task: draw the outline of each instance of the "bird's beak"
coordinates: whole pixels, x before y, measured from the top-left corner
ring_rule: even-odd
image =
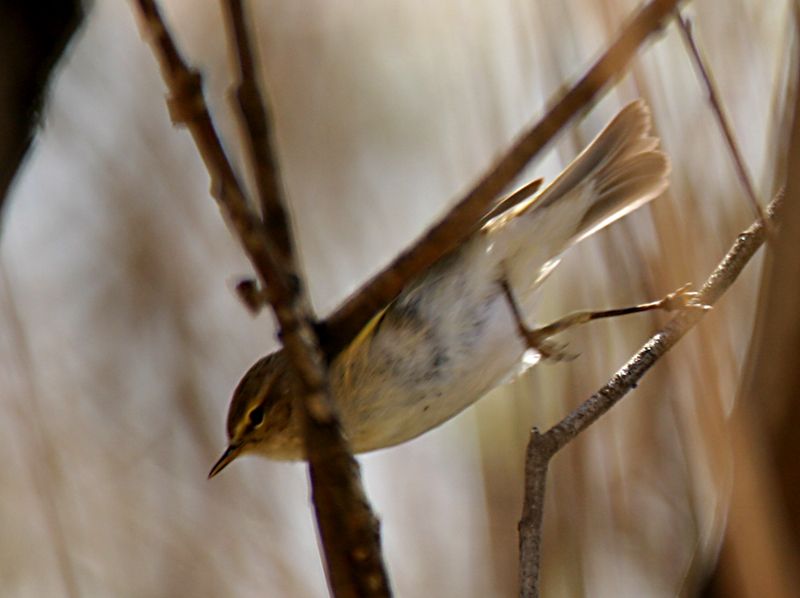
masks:
[[[225,451],[211,469],[207,478],[211,479],[219,473],[240,454],[244,445],[241,443],[236,444],[231,444]]]

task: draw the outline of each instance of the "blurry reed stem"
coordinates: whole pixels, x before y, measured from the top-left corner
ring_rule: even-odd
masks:
[[[21,419],[24,425],[19,435],[25,440],[22,453],[30,464],[29,468],[36,492],[39,496],[42,514],[50,538],[52,550],[58,564],[58,570],[65,595],[69,598],[77,598],[81,595],[75,573],[75,567],[69,548],[69,544],[54,494],[54,485],[46,478],[57,472],[57,454],[47,433],[42,429],[43,419],[38,404],[39,396],[34,374],[33,356],[14,295],[13,288],[4,264],[0,260],[0,288],[5,289],[5,298],[10,324],[8,332],[13,338],[13,342],[27,390],[24,402],[20,407]]]

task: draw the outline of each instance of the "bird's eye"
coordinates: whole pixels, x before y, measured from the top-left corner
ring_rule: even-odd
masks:
[[[264,421],[265,411],[263,404],[257,406],[250,411],[248,415],[250,425],[252,428],[256,428],[262,425]]]

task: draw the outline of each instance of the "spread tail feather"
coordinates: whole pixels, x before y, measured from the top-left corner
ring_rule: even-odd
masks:
[[[643,100],[636,100],[625,107],[618,114],[559,176],[546,188],[532,205],[536,209],[544,209],[571,194],[586,204],[583,216],[570,236],[570,241],[577,242],[655,198],[667,188],[670,168],[668,157],[658,149],[659,140],[651,135],[651,117],[649,109]]]
[[[554,181],[536,197],[508,211],[489,224],[490,228],[501,227],[518,218],[523,220],[530,216],[536,217],[546,210],[564,210],[564,218],[547,218],[548,222],[559,223],[566,228],[559,232],[564,246],[579,241],[636,209],[661,194],[667,187],[670,168],[668,157],[658,149],[659,140],[651,134],[651,118],[649,109],[643,100],[636,100],[622,109],[617,115]]]

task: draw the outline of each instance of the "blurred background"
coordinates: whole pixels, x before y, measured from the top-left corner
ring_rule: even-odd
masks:
[[[96,0],[55,81],[38,138],[5,210],[0,248],[0,471],[0,595],[17,597],[322,596],[325,590],[304,466],[244,457],[211,482],[205,476],[225,445],[224,420],[230,392],[251,362],[276,346],[270,314],[252,318],[236,298],[232,287],[250,268],[208,195],[208,178],[187,132],[171,128],[157,66],[128,3]],[[279,156],[314,305],[324,315],[421,232],[473,183],[524,126],[540,116],[551,98],[596,59],[637,4],[632,0],[372,2],[250,2],[276,124]],[[761,259],[757,258],[715,310],[619,406],[558,455],[549,471],[542,588],[544,596],[736,596],[735,588],[715,571],[731,503],[738,435],[729,421],[745,367],[757,304]],[[410,443],[361,457],[367,490],[380,517],[391,579],[397,596],[485,597],[517,595],[517,523],[521,510],[524,450],[530,426],[548,427],[596,390],[666,319],[660,313],[592,324],[565,335],[576,361],[541,365],[442,427]],[[542,323],[575,309],[619,306],[656,298],[688,281],[699,285],[753,216],[691,62],[674,23],[640,55],[627,75],[519,179],[554,176],[623,104],[640,95],[651,104],[658,133],[673,161],[672,188],[662,198],[572,250],[543,289]],[[688,4],[698,41],[712,67],[758,194],[765,201],[773,195],[794,41],[790,2],[704,0]],[[240,158],[237,125],[228,97],[233,78],[219,4],[172,0],[161,3],[187,57],[206,74],[206,90],[231,153]]]

